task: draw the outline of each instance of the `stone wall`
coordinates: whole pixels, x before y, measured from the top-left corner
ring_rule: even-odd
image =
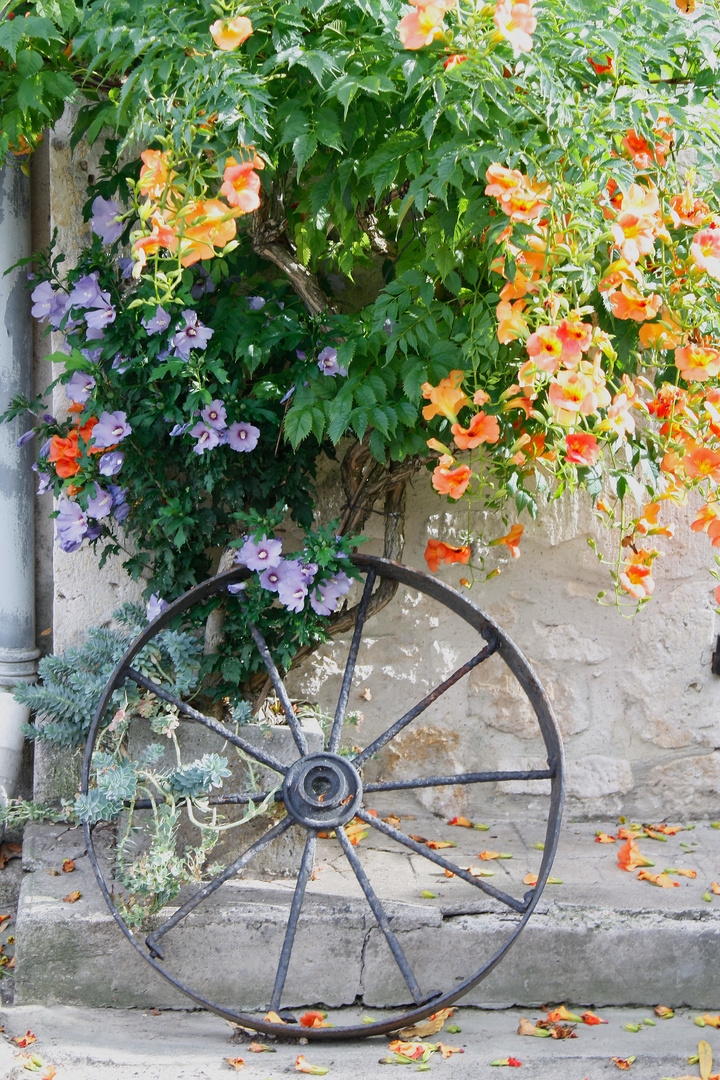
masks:
[[[656,598],[636,619],[623,619],[614,607],[597,604],[596,595],[611,583],[586,542],[589,535],[607,550],[608,542],[584,497],[547,507],[537,527],[527,522],[520,560],[508,560],[500,576],[473,589],[470,597],[504,628],[534,665],[555,709],[567,748],[569,811],[578,816],[625,813],[640,818],[717,816],[720,791],[720,684],[710,671],[717,629],[708,567],[712,548],[689,532],[687,509],[676,512],[676,539],[664,543],[669,557],[658,561]],[[542,766],[542,745],[536,722],[519,686],[496,656],[446,695],[369,766],[379,776]],[[370,623],[360,654],[351,706],[365,714],[355,737],[363,745],[476,651],[463,624],[420,594],[401,588],[395,602]],[[99,573],[89,550],[66,555],[56,549],[52,555],[54,645],[59,652],[80,640],[87,626],[108,622],[112,609],[140,592],[115,559]],[[50,137],[48,151],[49,230],[57,226],[59,243],[71,263],[88,228],[81,218],[85,184],[96,165],[91,151],[81,144],[71,155],[69,114]],[[452,541],[467,522],[466,507],[453,508],[436,498],[426,474],[417,477],[408,499],[405,563],[425,571],[423,552],[429,535]],[[504,783],[499,791],[451,788],[423,798],[436,810],[480,813],[490,799],[496,812],[516,812],[518,795],[531,811],[541,812],[546,802],[541,781],[527,786]],[[339,640],[318,652],[292,679],[293,690],[330,708],[340,680],[346,641]],[[69,795],[77,774],[64,757],[41,750],[36,757],[36,796]],[[326,520],[340,504],[331,473],[321,493],[321,514]],[[49,572],[48,525],[43,525],[40,572],[46,584]],[[501,521],[475,517],[489,538],[508,531]],[[439,577],[456,586],[465,569],[446,566]],[[382,553],[378,518],[365,552]],[[64,396],[56,393],[54,409],[65,408]]]

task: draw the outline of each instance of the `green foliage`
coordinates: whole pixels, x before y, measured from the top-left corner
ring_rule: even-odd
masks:
[[[39,664],[40,683],[18,685],[14,692],[16,700],[30,708],[37,722],[25,729],[26,737],[54,743],[59,746],[77,747],[83,744],[109,678],[134,637],[147,623],[142,609],[134,605],[126,604],[112,615],[120,625],[119,629],[100,627],[90,628],[83,644],[62,654],[44,657]],[[161,633],[134,660],[136,668],[174,694],[187,694],[198,682],[201,650],[194,635],[188,632],[167,630]],[[127,684],[112,695],[112,705],[121,710],[140,700],[136,684]]]

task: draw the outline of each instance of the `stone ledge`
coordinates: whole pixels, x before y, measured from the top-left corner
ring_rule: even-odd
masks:
[[[720,1004],[717,973],[720,968],[720,907],[694,902],[700,888],[661,890],[617,871],[592,902],[592,885],[598,862],[608,858],[591,844],[582,860],[574,826],[564,832],[560,859],[566,875],[562,898],[549,886],[537,911],[513,948],[488,978],[464,1000],[468,1004],[533,1006],[549,1000],[588,1001],[597,1005],[656,1004],[659,994],[674,1005],[717,1009]],[[139,958],[116,926],[99,893],[79,832],[56,826],[34,826],[28,830],[26,868],[17,919],[16,1000],[20,1005],[183,1006],[188,1001]],[[293,887],[286,881],[232,881],[166,937],[166,969],[209,999],[240,1010],[264,1009],[268,1003]],[[400,1003],[408,993],[355,882],[329,861],[307,895],[288,978],[285,1002],[292,1007],[321,1002],[333,1008],[360,999],[369,1008]],[[382,901],[422,986],[445,991],[491,956],[513,928],[515,916],[490,900],[447,901],[457,884],[435,874],[437,901],[421,902],[415,862],[399,869],[397,882],[391,881],[387,851],[368,846],[359,850],[381,897],[401,893],[400,902]],[[70,875],[50,873],[68,857],[76,858],[76,870]],[[83,895],[76,904],[63,903],[63,897],[75,889]],[[638,886],[643,902],[632,908]],[[516,878],[526,864],[518,860]]]

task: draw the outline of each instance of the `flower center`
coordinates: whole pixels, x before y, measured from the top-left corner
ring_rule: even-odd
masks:
[[[266,550],[260,550],[258,553],[258,558],[262,559],[266,559],[268,556],[268,554]]]

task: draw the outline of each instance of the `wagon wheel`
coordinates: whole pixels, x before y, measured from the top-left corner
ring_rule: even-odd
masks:
[[[357,1025],[294,1029],[297,1035],[320,1040],[383,1034],[420,1020],[458,1000],[494,969],[529,920],[547,881],[557,847],[564,791],[564,758],[560,733],[546,696],[528,662],[502,630],[465,597],[426,574],[380,558],[356,555],[351,562],[366,579],[327,748],[319,753],[308,753],[307,740],[296,716],[281,677],[260,632],[253,626],[252,635],[269,675],[300,755],[292,765],[286,766],[215,719],[202,714],[134,670],[132,665],[139,652],[163,629],[192,606],[249,577],[247,569],[238,568],[202,583],[171,604],[133,643],[116,668],[106,688],[90,730],[83,767],[82,792],[88,794],[92,757],[113,692],[129,680],[175,706],[181,718],[206,727],[284,778],[276,799],[286,812],[279,822],[193,895],[144,940],[132,930],[117,907],[93,842],[94,825],[84,825],[88,852],[100,889],[118,925],[139,954],[163,977],[198,1004],[242,1026],[285,1038],[293,1036],[293,1028],[219,1005],[183,984],[163,963],[163,938],[226,881],[251,864],[253,859],[295,823],[306,830],[305,846],[289,910],[269,1010],[280,1013],[284,988],[307,885],[313,869],[318,834],[332,829],[405,981],[412,1006],[394,1019]],[[503,943],[484,964],[446,992],[421,987],[345,829],[355,818],[412,853],[463,879],[518,916]],[[518,898],[465,871],[452,861],[368,812],[365,796],[389,791],[513,781],[550,780],[551,794],[542,861],[535,886]],[[369,758],[398,735],[454,684],[496,652],[521,686],[534,711],[547,753],[547,768],[522,771],[491,771],[363,784],[362,770]],[[479,637],[476,654],[353,757],[339,754],[352,680],[373,589],[384,578],[431,597],[461,618]],[[216,803],[248,803],[247,792],[217,798]]]

